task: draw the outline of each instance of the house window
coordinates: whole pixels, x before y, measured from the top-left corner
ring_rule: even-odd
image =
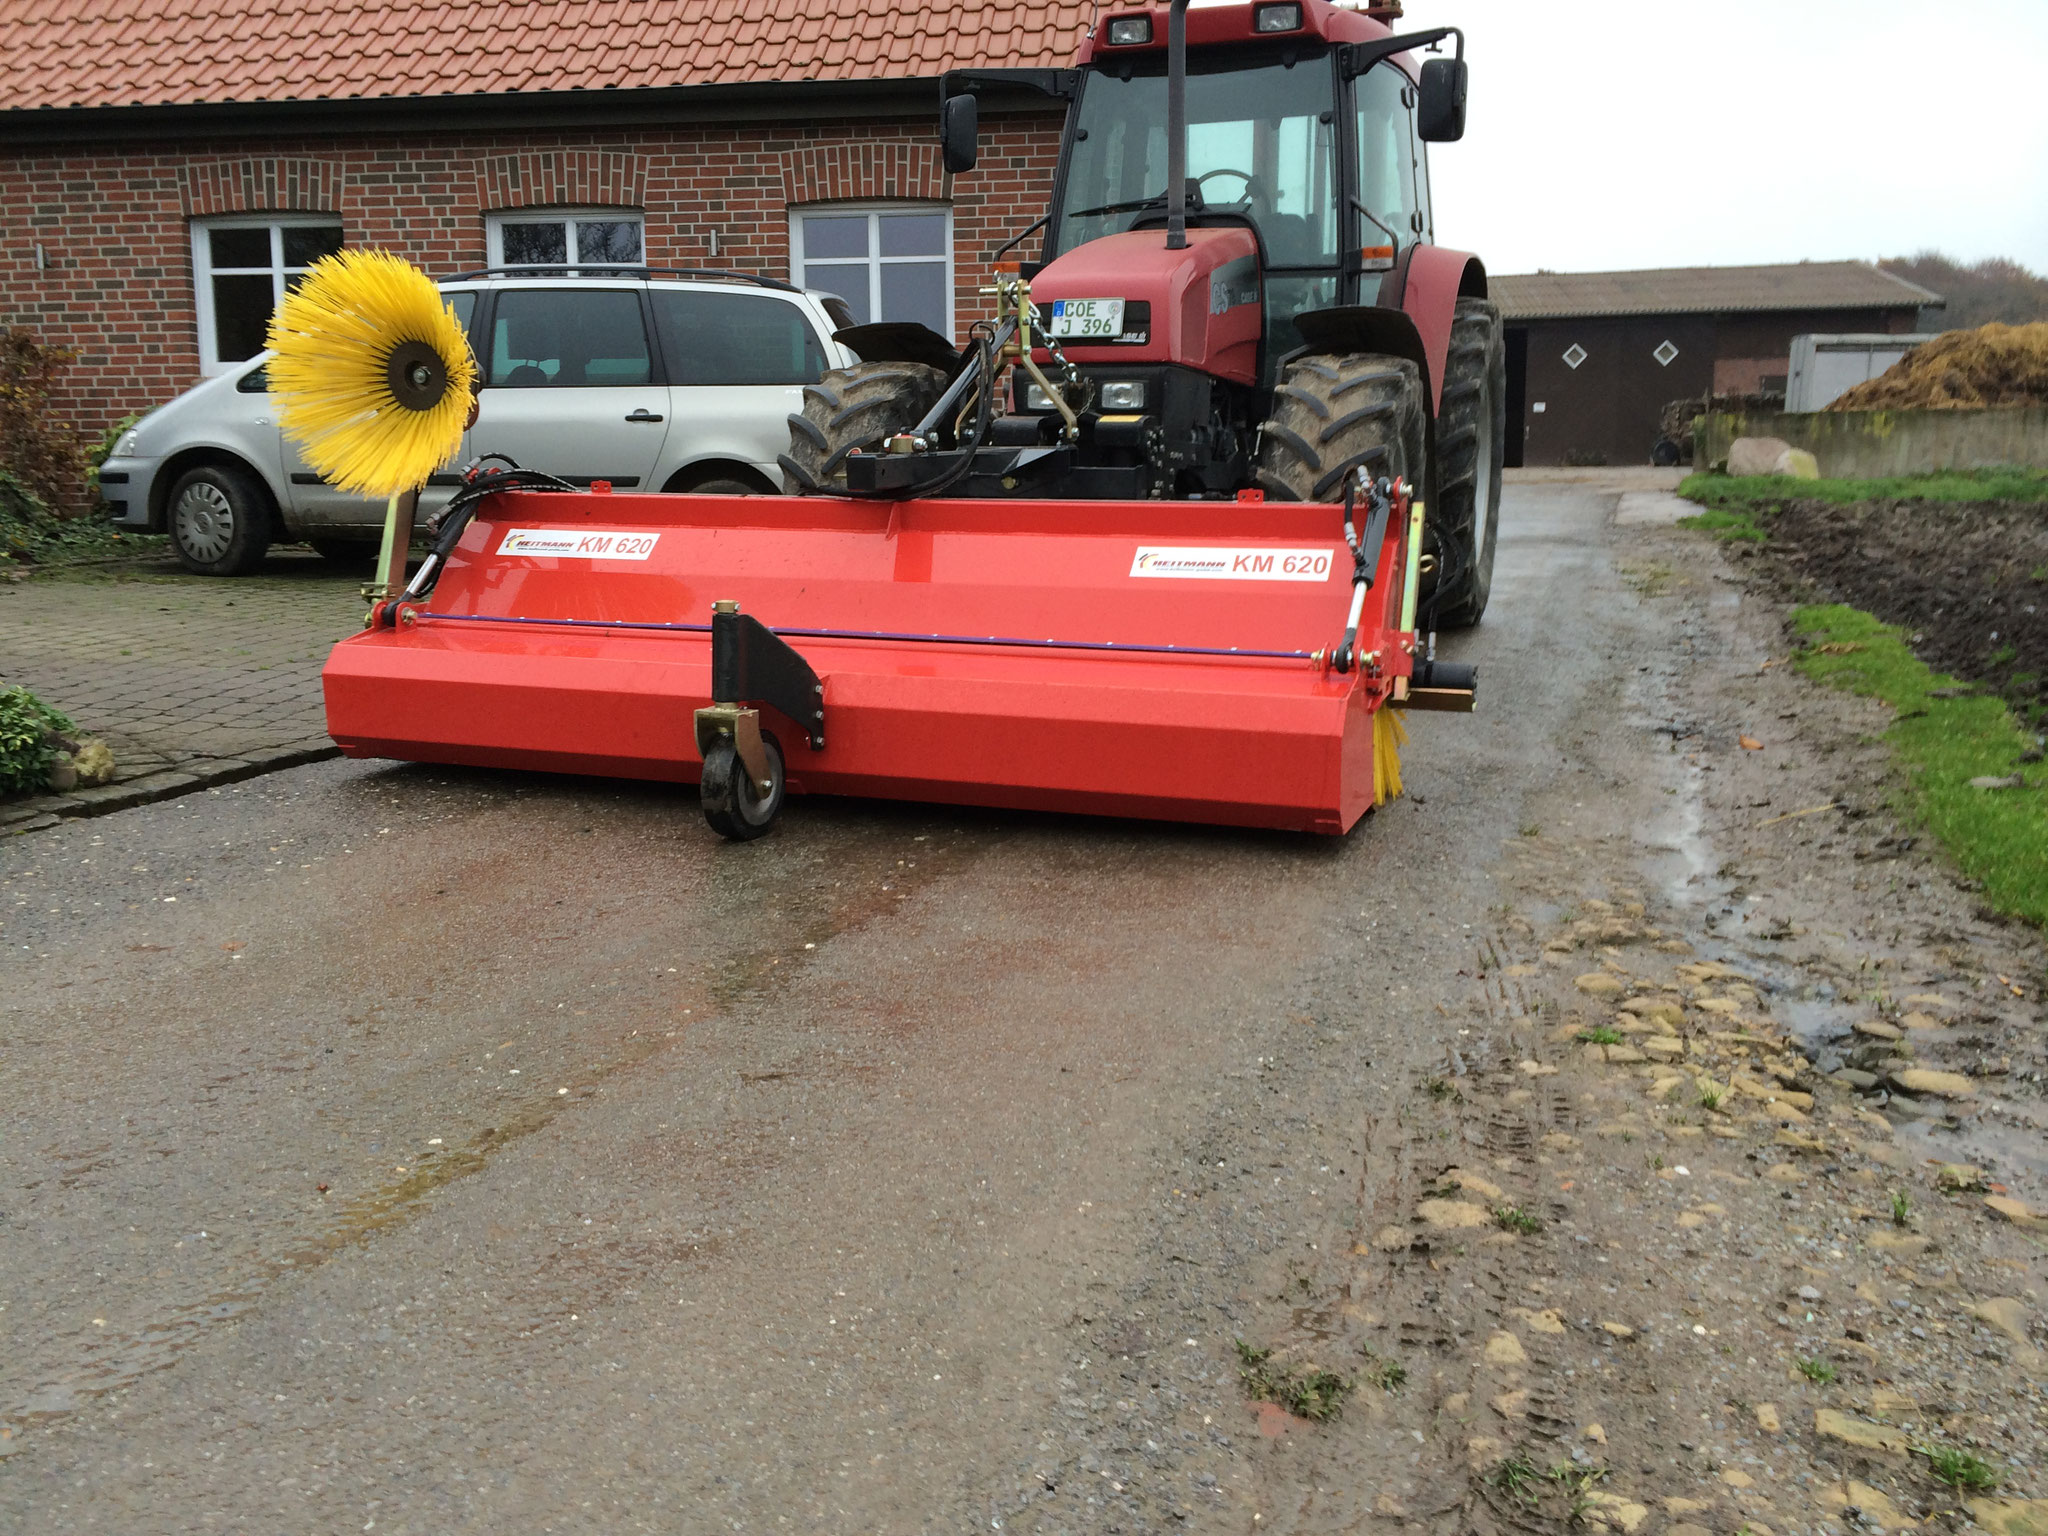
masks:
[[[262,351],[272,310],[312,263],[343,248],[343,228],[332,216],[282,219],[221,219],[193,226],[194,265],[202,372],[213,375]]]
[[[617,209],[528,210],[490,216],[487,222],[489,266],[494,267],[547,267],[644,265],[644,216],[637,211]]]
[[[839,206],[791,215],[792,272],[801,286],[841,296],[857,324],[885,321],[919,321],[945,337],[953,335],[952,225],[950,208],[928,205],[863,208]]]

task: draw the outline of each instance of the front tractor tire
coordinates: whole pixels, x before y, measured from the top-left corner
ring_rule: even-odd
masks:
[[[1413,496],[1424,496],[1427,401],[1416,364],[1387,354],[1308,355],[1289,364],[1275,390],[1272,416],[1262,425],[1256,483],[1277,500],[1323,502],[1342,500],[1346,478],[1363,465],[1373,477],[1407,478]]]
[[[1433,541],[1441,562],[1436,600],[1436,622],[1444,628],[1464,628],[1479,624],[1488,602],[1497,540],[1506,422],[1505,340],[1499,309],[1486,299],[1464,298],[1457,302],[1437,427],[1435,498],[1427,510],[1439,536]]]
[[[818,383],[804,387],[804,411],[787,416],[792,440],[789,452],[778,457],[788,495],[830,494],[846,490],[845,460],[853,451],[876,451],[887,436],[914,427],[938,400],[948,382],[945,372],[916,362],[866,362],[825,373]]]

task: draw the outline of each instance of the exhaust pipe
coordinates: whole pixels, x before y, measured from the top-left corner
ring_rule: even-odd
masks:
[[[1168,136],[1167,199],[1167,250],[1186,249],[1186,13],[1190,0],[1171,0],[1168,36],[1167,132]]]

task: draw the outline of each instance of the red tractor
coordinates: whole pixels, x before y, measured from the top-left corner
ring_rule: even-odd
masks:
[[[1002,70],[949,75],[940,126],[946,168],[958,174],[976,163],[979,87],[1024,85],[1070,102],[1050,212],[998,253],[997,319],[975,325],[963,350],[921,325],[880,322],[839,333],[863,361],[808,388],[782,464],[791,493],[907,498],[940,495],[1048,500],[1239,499],[1333,502],[1365,478],[1403,480],[1427,509],[1420,565],[1424,630],[1476,624],[1487,605],[1496,537],[1506,399],[1503,330],[1479,257],[1434,245],[1425,145],[1463,136],[1467,76],[1461,31],[1447,27],[1397,35],[1398,2],[1351,10],[1319,0],[1245,0],[1191,10],[1186,0],[1109,11],[1088,34],[1074,70]],[[1043,230],[1040,259],[1004,264],[1000,258]],[[1452,40],[1455,55],[1416,61]]]

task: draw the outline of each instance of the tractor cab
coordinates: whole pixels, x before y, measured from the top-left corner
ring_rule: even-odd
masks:
[[[967,174],[978,160],[979,89],[1033,89],[1069,104],[1050,209],[992,253],[994,320],[969,327],[963,342],[903,323],[851,327],[836,334],[863,362],[808,389],[780,464],[790,493],[888,497],[953,495],[1094,500],[1341,500],[1363,471],[1406,483],[1428,507],[1429,585],[1447,622],[1476,622],[1488,592],[1504,403],[1504,341],[1479,258],[1435,245],[1425,145],[1463,136],[1466,88],[1462,32],[1450,26],[1397,34],[1395,0],[1356,9],[1320,0],[1156,0],[1100,13],[1071,69],[957,71],[943,81],[939,138],[946,171]]]

